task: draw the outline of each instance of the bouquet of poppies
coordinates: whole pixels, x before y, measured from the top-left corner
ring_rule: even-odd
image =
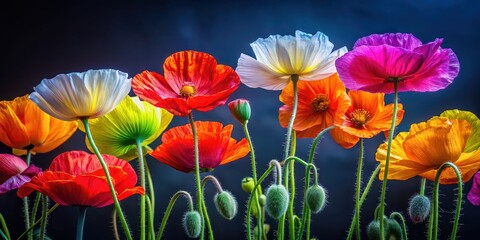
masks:
[[[403,92],[432,92],[446,88],[459,74],[459,61],[452,49],[441,48],[442,38],[425,44],[411,34],[393,33],[369,35],[358,40],[349,52],[345,46],[336,50],[327,36],[320,32],[313,35],[297,31],[294,36],[273,35],[251,43],[256,58],[241,53],[236,69],[219,63],[210,54],[194,51],[175,52],[165,60],[163,74],[147,70],[130,78],[122,71],[110,69],[91,70],[58,75],[40,82],[30,94],[0,103],[0,142],[12,148],[12,153],[0,153],[0,195],[16,189],[19,200],[23,202],[24,232],[18,239],[47,239],[47,220],[59,205],[79,208],[76,239],[83,239],[83,228],[88,208],[113,205],[113,234],[116,239],[162,239],[170,213],[180,196],[189,202],[181,223],[188,238],[214,239],[215,235],[204,199],[204,189],[209,180],[217,190],[214,199],[216,211],[225,219],[233,219],[240,210],[245,214],[245,238],[258,240],[275,239],[311,239],[312,214],[318,214],[326,207],[327,191],[319,181],[315,158],[316,147],[327,132],[338,145],[348,149],[358,145],[359,151],[351,225],[345,226],[347,239],[361,239],[361,231],[366,231],[368,239],[408,239],[407,221],[401,213],[393,210],[390,215],[385,215],[387,180],[405,180],[417,176],[421,177],[419,193],[412,197],[409,203],[408,215],[413,223],[427,222],[428,239],[438,239],[439,203],[439,184],[457,184],[458,190],[451,240],[457,236],[463,198],[463,184],[475,177],[468,199],[473,205],[480,205],[480,175],[476,174],[480,168],[480,121],[474,113],[457,109],[447,110],[422,122],[411,124],[409,131],[396,133],[395,129],[401,122],[405,111],[397,96]],[[225,104],[241,83],[251,88],[281,91],[279,99],[283,104],[278,110],[279,125],[286,129],[282,159],[272,159],[265,170],[257,166],[254,148],[248,127],[251,114],[250,102],[245,99],[232,100],[228,104],[231,113],[243,130],[245,138],[238,140],[232,138],[233,126],[214,121],[197,121],[193,116],[196,111],[207,112]],[[147,161],[149,156],[179,171],[193,175],[196,191],[194,195],[182,189],[173,195],[160,221],[156,221],[154,213],[156,202],[155,192],[156,188]],[[241,188],[249,195],[248,202],[239,204],[231,192],[225,189],[211,171],[221,165],[243,158],[250,154],[251,172],[241,181]],[[64,143],[78,129],[85,133],[85,144],[89,151],[66,151],[54,158],[48,168],[43,170],[32,164],[33,155],[51,151]],[[364,155],[364,141],[382,133],[386,139],[377,149],[375,156],[378,165],[362,187],[362,167]],[[375,179],[381,180],[381,195],[373,218],[365,230],[360,228],[361,208]],[[137,237],[127,223],[121,200],[139,194],[139,227]],[[307,160],[297,156],[297,138],[313,139]],[[0,213],[0,235],[2,239],[12,240],[7,223]],[[189,124],[167,128],[174,116],[188,118]],[[432,182],[432,196],[425,194],[427,180]],[[303,175],[295,174],[295,164],[305,168]],[[393,94],[393,103],[385,104],[385,94]],[[152,149],[149,145],[161,136],[161,144]],[[265,187],[265,181],[272,174],[273,184]],[[138,169],[134,170],[128,161],[138,161]],[[300,209],[293,208],[296,202],[302,204]],[[298,181],[302,181],[303,188],[296,188]],[[136,96],[129,97],[130,89]]]

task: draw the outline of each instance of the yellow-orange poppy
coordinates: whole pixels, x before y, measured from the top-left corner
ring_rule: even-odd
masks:
[[[298,103],[297,114],[292,128],[297,132],[297,137],[309,138],[313,138],[322,130],[332,125],[336,122],[341,121],[341,118],[350,105],[350,100],[346,93],[345,87],[336,73],[329,77],[316,81],[300,81],[297,83],[298,91]],[[279,108],[279,120],[282,127],[287,127],[292,113],[294,100],[293,85],[291,83],[283,89],[279,99],[285,104]]]
[[[469,139],[473,137],[478,137],[472,129],[474,127],[468,120],[461,117],[456,118],[449,115],[441,114],[448,117],[434,117],[427,121],[411,125],[409,132],[401,132],[394,138],[392,143],[388,175],[388,179],[405,180],[418,175],[427,179],[434,181],[437,173],[437,169],[445,162],[452,162],[457,166],[462,176],[462,180],[465,182],[469,181],[472,177],[480,168],[480,148],[473,150],[468,149],[469,145]],[[376,160],[380,162],[381,168],[379,177],[383,180],[385,162],[386,156],[387,144],[383,143],[378,148],[376,154]],[[450,184],[457,183],[457,178],[455,172],[450,167],[441,172],[440,183],[445,184]],[[476,120],[476,127],[480,127],[478,118]]]
[[[53,150],[66,141],[77,129],[77,122],[66,122],[52,117],[44,112],[31,101],[26,94],[24,97],[18,97],[11,101],[0,101],[0,141],[6,145],[13,148],[13,152],[18,155],[26,154],[26,149],[31,149],[32,152],[44,153]]]
[[[345,148],[351,148],[358,142],[360,138],[371,138],[381,132],[390,130],[394,107],[392,103],[385,106],[384,95],[383,93],[370,93],[362,91],[357,91],[351,90],[347,93],[351,100],[351,105],[342,118],[343,122],[336,124],[336,128],[332,129],[331,135],[335,142]],[[396,122],[396,126],[402,121],[404,113],[403,106],[402,104],[398,104],[398,109]]]

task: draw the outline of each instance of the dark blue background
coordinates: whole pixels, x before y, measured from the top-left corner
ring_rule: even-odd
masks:
[[[260,37],[267,37],[272,34],[293,35],[296,29],[312,33],[320,31],[328,35],[337,48],[346,46],[350,49],[358,38],[374,33],[397,32],[412,33],[424,42],[444,37],[443,48],[453,48],[461,63],[460,74],[448,88],[434,93],[400,93],[400,100],[406,110],[404,119],[399,129],[405,132],[411,123],[423,121],[447,109],[458,108],[480,114],[479,77],[480,2],[463,0],[414,0],[392,1],[370,0],[352,1],[157,1],[128,3],[67,3],[55,4],[42,1],[1,4],[1,77],[0,100],[9,100],[28,93],[44,78],[51,78],[57,74],[103,68],[119,69],[132,76],[144,70],[163,72],[162,64],[165,58],[175,52],[189,49],[210,53],[221,63],[235,67],[240,53],[254,56],[249,44]],[[329,192],[329,205],[322,213],[313,216],[312,234],[323,239],[340,239],[345,238],[353,210],[354,182],[358,149],[344,150],[336,145],[327,136],[319,147],[317,161],[321,182]],[[231,99],[242,97],[250,100],[253,112],[250,127],[256,150],[259,171],[266,169],[269,159],[281,158],[285,131],[278,124],[279,92],[248,88],[242,85]],[[246,157],[238,161],[218,168],[212,172],[238,198],[241,213],[232,221],[223,220],[216,212],[211,201],[214,193],[213,186],[207,186],[205,193],[216,239],[245,239],[244,206],[246,198],[239,185],[242,178],[250,173],[250,158]],[[178,172],[149,157],[149,162],[154,175],[157,196],[156,229],[170,197],[178,190],[183,189],[194,193],[194,176]],[[405,213],[409,197],[419,190],[419,178],[406,181],[389,181],[386,212],[399,211]],[[49,219],[48,235],[54,239],[73,239],[77,212],[76,208],[60,207]],[[101,209],[89,209],[86,222],[85,239],[111,239],[111,206]],[[14,237],[23,231],[21,203],[13,191],[0,198],[0,211],[6,218]],[[450,233],[453,207],[454,186],[441,186],[441,238],[445,240]],[[465,239],[475,239],[480,215],[480,208],[474,207],[467,201],[464,205],[459,235]],[[79,149],[86,150],[83,133],[77,132],[68,142],[50,153],[34,156],[33,163],[46,168],[53,157],[64,151]],[[182,198],[176,205],[166,230],[166,239],[186,239],[181,227],[181,216],[187,207]],[[242,138],[241,127],[230,117],[227,107],[223,106],[207,113],[194,113],[197,120],[213,120],[235,124],[234,138]],[[362,230],[371,221],[379,194],[380,185],[377,180],[362,210]],[[364,174],[368,175],[375,167],[374,152],[384,137],[379,136],[365,141],[366,150]],[[138,196],[122,202],[135,236],[138,232],[137,228]],[[410,239],[424,239],[426,228],[424,224],[414,225],[407,219]],[[307,156],[311,140],[299,140],[297,154],[303,158]],[[188,119],[176,117],[170,126],[187,124]],[[297,183],[300,189],[303,169],[298,168]],[[7,147],[1,146],[1,152],[10,152]],[[276,229],[274,221],[269,219],[272,229]],[[471,185],[469,181],[464,188],[467,192]],[[151,147],[159,145],[158,139]]]

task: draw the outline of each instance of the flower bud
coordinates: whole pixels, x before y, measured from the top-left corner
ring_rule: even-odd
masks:
[[[255,226],[254,231],[254,239],[257,240],[263,239],[262,236],[262,234],[260,234],[258,226]],[[266,236],[267,235],[270,229],[270,225],[268,224],[263,224],[263,232],[264,232]]]
[[[289,194],[285,187],[286,186],[274,184],[268,188],[266,196],[266,203],[265,208],[270,217],[274,219],[278,219],[286,213],[288,207],[289,201]]]
[[[313,213],[317,213],[323,209],[325,205],[326,199],[326,194],[324,188],[318,185],[318,184],[314,184],[316,185],[310,187],[307,191],[306,194],[306,198],[305,200],[308,206]]]
[[[228,106],[233,117],[243,125],[244,124],[250,119],[251,113],[251,109],[249,103],[249,101],[244,99],[238,99],[231,101],[228,105]]]
[[[263,194],[261,194],[258,199],[259,201],[260,206],[263,207],[266,205],[266,196]]]
[[[398,222],[394,219],[392,218],[388,218],[387,220],[386,218],[384,224],[385,222],[386,233],[385,238],[391,240],[402,240],[403,238],[403,233],[402,228]]]
[[[231,193],[227,191],[223,191],[219,193],[217,193],[214,197],[214,201],[217,211],[225,218],[229,220],[233,219],[233,218],[236,214],[238,209],[237,202]]]
[[[183,218],[183,227],[186,233],[189,238],[195,238],[199,237],[202,228],[201,217],[198,211],[189,211],[187,212],[186,212]]]
[[[251,193],[253,190],[255,186],[253,179],[254,178],[248,177],[246,177],[242,179],[241,188],[242,186],[243,191],[248,192],[246,193]]]
[[[380,240],[380,223],[378,220],[374,220],[368,224],[367,229],[367,239],[370,240]],[[387,228],[386,221],[387,218],[384,216],[384,230],[385,234],[387,232],[386,229]],[[386,239],[388,239],[387,237]]]
[[[416,195],[410,199],[409,203],[408,212],[409,215],[414,224],[422,222],[428,217],[430,210],[430,206],[431,204],[429,199],[425,196],[417,194],[418,195]]]

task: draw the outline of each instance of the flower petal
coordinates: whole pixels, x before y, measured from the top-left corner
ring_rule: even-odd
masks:
[[[422,45],[422,42],[417,38],[411,34],[397,33],[388,33],[384,34],[373,34],[366,37],[361,38],[357,40],[354,46],[354,49],[361,46],[365,45],[370,46],[376,46],[386,44],[395,47],[399,47],[411,50]]]
[[[472,131],[468,139],[465,147],[464,152],[471,152],[475,150],[480,148],[480,119],[474,114],[472,112],[455,109],[456,110],[447,110],[440,114],[440,117],[446,117],[450,119],[455,119],[466,120],[472,127]]]
[[[241,82],[247,86],[251,88],[262,88],[268,90],[281,90],[287,85],[290,80],[290,76],[285,76],[274,71],[266,65],[245,54],[241,54],[241,55],[238,61],[238,65],[236,71],[240,77]]]

